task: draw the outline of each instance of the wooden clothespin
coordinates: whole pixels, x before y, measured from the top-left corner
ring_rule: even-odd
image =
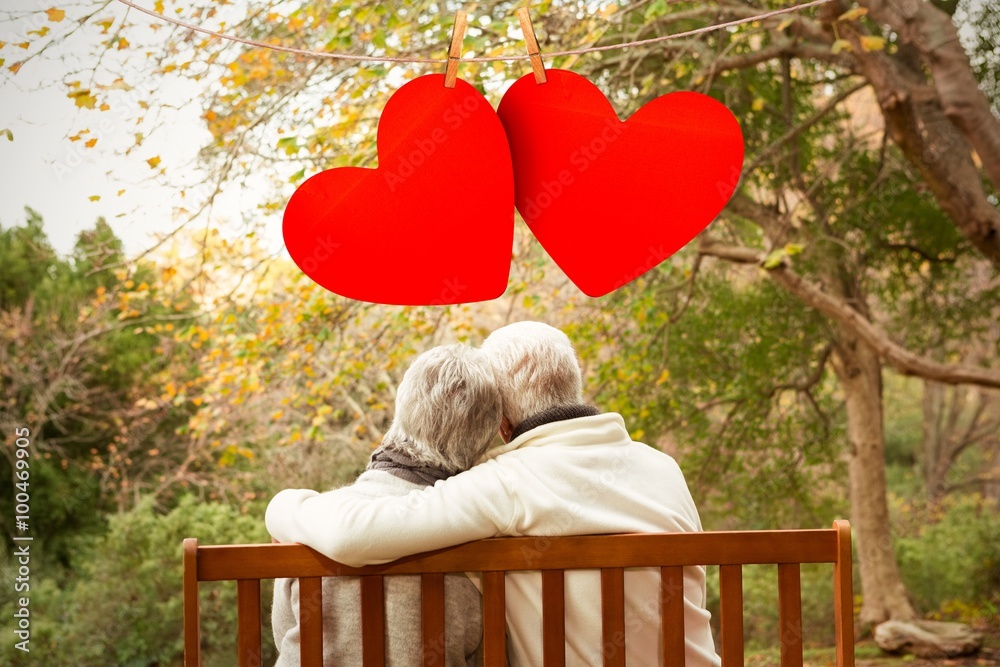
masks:
[[[544,66],[540,55],[540,51],[531,22],[528,8],[521,8],[516,11],[518,16],[522,29],[533,72],[537,84],[541,84],[546,82],[546,78]]]
[[[449,52],[444,84],[446,88],[454,88],[457,75],[458,65],[460,61],[462,53],[462,44],[466,30],[466,12],[459,9],[456,13]]]

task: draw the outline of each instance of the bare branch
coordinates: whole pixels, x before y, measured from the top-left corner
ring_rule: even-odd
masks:
[[[830,295],[792,270],[785,262],[767,272],[770,278],[807,305],[817,310],[851,331],[875,349],[883,360],[903,375],[915,376],[947,384],[972,384],[987,387],[1000,388],[1000,371],[962,364],[943,364],[914,353],[891,340],[888,334],[866,318],[842,299]],[[719,244],[703,236],[698,249],[699,253],[737,263],[762,265],[765,256],[762,251],[751,248]]]
[[[1000,268],[1000,211],[988,200],[979,169],[973,163],[970,141],[951,121],[945,110],[948,104],[939,90],[928,83],[923,71],[916,71],[900,56],[891,56],[883,51],[865,51],[861,43],[863,33],[847,24],[839,31],[852,45],[859,72],[871,83],[883,113],[890,136],[920,173],[941,208],[952,220],[956,226],[994,266]],[[976,139],[975,146],[983,146],[984,139]],[[992,152],[999,162],[1000,148]],[[832,2],[828,10],[834,13],[837,9]],[[877,0],[869,0],[868,4],[882,4]],[[913,6],[927,4],[914,1]],[[966,58],[965,67],[970,68]]]
[[[979,155],[987,175],[996,188],[1000,190],[1000,122],[992,113],[989,102],[980,89],[968,57],[961,44],[957,30],[948,14],[927,2],[889,2],[885,0],[861,0],[861,5],[869,7],[869,16],[876,21],[890,26],[899,36],[902,42],[911,44],[919,52],[930,71],[945,114],[954,124]]]

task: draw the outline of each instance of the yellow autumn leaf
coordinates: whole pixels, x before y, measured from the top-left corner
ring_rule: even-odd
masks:
[[[85,142],[85,146],[88,148],[91,148],[96,145],[97,141],[98,141],[97,138],[92,138]]]
[[[127,191],[124,189],[122,189],[117,192],[117,196],[121,196]]]
[[[24,42],[16,44],[17,46],[23,49],[28,49],[30,45],[30,42]]]
[[[92,195],[88,197],[89,201],[93,202],[97,202],[101,199],[101,195]]]
[[[101,111],[107,111],[110,109],[110,105],[106,103],[102,103],[99,107],[100,112]]]
[[[157,12],[162,14],[164,10],[164,4],[163,0],[156,0],[154,3],[154,10]]]
[[[851,43],[844,39],[838,39],[832,44],[831,49],[831,54],[837,54],[844,50],[851,51],[852,49]]]
[[[46,12],[48,19],[53,22],[58,22],[62,21],[65,17],[65,11],[61,9],[55,8],[49,8]]]
[[[853,21],[867,14],[869,10],[865,7],[855,7],[841,14],[837,19],[839,21]]]
[[[148,159],[146,161],[149,166],[154,169],[159,165],[161,161],[160,157],[156,156]]]
[[[885,46],[885,39],[878,36],[865,35],[860,37],[860,43],[863,50],[867,52],[884,50]]]
[[[114,18],[108,18],[97,22],[98,26],[102,27],[102,34],[107,34],[110,28],[114,22]]]
[[[751,107],[753,111],[760,111],[765,107],[765,102],[763,98],[758,97],[753,100]]]
[[[84,89],[82,90],[74,91],[67,94],[67,96],[74,100],[76,107],[92,109],[96,106],[96,98],[90,94],[90,89]]]
[[[130,46],[130,43],[123,37],[119,37],[117,41],[117,50],[122,50]]]
[[[24,61],[20,61],[15,63],[8,67],[9,71],[10,71],[15,74],[17,73],[22,66]]]

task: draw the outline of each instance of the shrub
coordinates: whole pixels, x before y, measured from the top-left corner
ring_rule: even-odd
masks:
[[[106,535],[79,545],[74,560],[74,575],[63,591],[45,581],[43,572],[33,579],[31,592],[32,632],[31,650],[48,666],[82,667],[116,665],[127,667],[179,664],[183,653],[182,622],[182,539],[195,536],[205,543],[239,543],[268,541],[261,512],[242,516],[237,508],[217,503],[202,503],[188,495],[168,514],[158,514],[149,500],[141,501],[133,510],[110,518]],[[204,664],[231,665],[235,655],[236,600],[235,585],[207,585],[201,594]],[[0,663],[8,664],[25,658],[6,641],[0,649]],[[4,605],[2,613],[8,618],[9,605]],[[265,653],[271,643],[265,640]]]
[[[989,609],[1000,594],[1000,513],[996,502],[975,494],[948,496],[934,509],[897,504],[894,508],[898,513],[911,515],[910,530],[896,536],[896,548],[902,576],[918,610],[924,613],[941,613],[954,617],[954,610]],[[961,613],[961,620],[971,620],[968,613]]]

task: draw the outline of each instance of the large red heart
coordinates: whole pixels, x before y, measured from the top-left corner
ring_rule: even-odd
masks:
[[[513,180],[509,150],[503,127],[489,102],[469,84],[459,79],[454,88],[445,88],[443,74],[420,76],[401,87],[387,102],[377,129],[378,168],[343,167],[324,171],[306,180],[289,199],[283,218],[283,238],[294,261],[311,279],[332,292],[354,299],[387,304],[412,305],[450,304],[494,299],[506,289],[513,238]]]
[[[547,82],[537,85],[531,73],[515,82],[503,98],[497,112],[506,130],[513,160],[516,208],[546,251],[574,283],[587,295],[597,297],[612,291],[653,268],[699,234],[725,206],[738,184],[744,154],[742,134],[736,118],[724,105],[707,96],[692,92],[676,92],[653,99],[622,123],[601,91],[585,78],[566,70],[546,70]]]

